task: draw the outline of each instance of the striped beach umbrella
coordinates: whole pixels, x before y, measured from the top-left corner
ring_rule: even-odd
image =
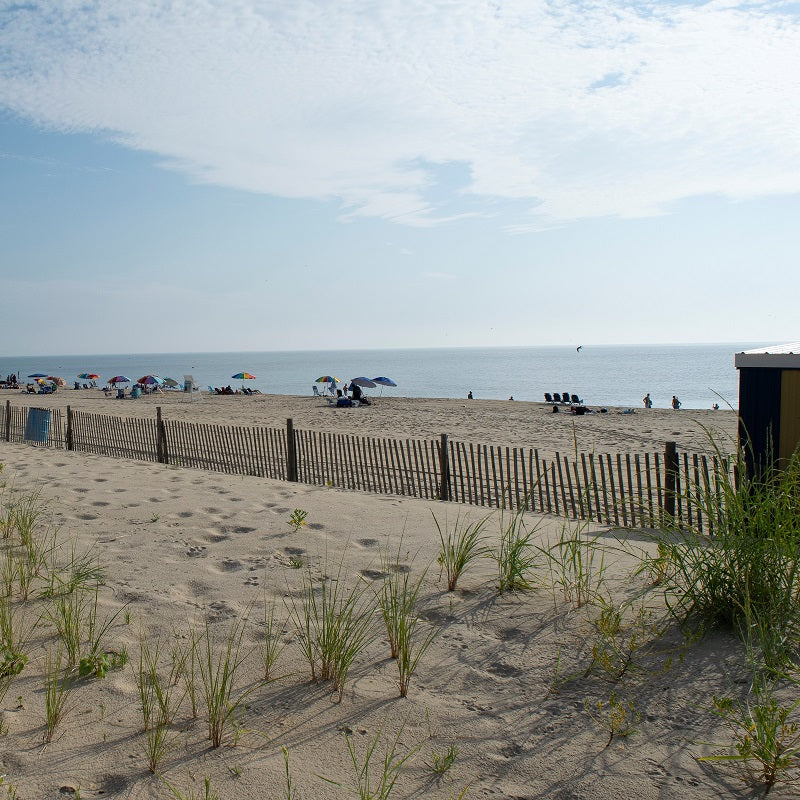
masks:
[[[241,380],[252,380],[256,379],[256,376],[250,373],[246,372],[241,372],[231,375],[232,379]]]

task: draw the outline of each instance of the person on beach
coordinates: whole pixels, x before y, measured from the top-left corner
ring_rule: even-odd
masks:
[[[681,404],[680,400],[674,395],[672,397],[672,407],[674,410],[678,410],[680,408]]]
[[[473,394],[471,390],[469,390],[467,397],[467,399],[473,400]]]
[[[643,399],[643,403],[645,408],[648,409],[652,408],[652,401],[649,392],[648,392]]]

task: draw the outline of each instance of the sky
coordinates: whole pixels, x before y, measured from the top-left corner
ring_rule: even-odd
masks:
[[[800,2],[581,0],[135,0],[0,0],[0,355],[14,355],[689,342],[797,341],[800,280]]]

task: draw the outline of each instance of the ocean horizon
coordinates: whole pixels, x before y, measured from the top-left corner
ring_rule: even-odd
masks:
[[[470,391],[476,399],[498,399],[543,402],[545,392],[578,394],[589,406],[641,407],[644,394],[650,393],[655,408],[670,407],[672,395],[679,397],[683,408],[738,407],[738,374],[734,366],[734,354],[764,343],[743,343],[656,345],[556,346],[537,347],[437,348],[189,353],[109,354],[30,356],[0,356],[0,374],[16,374],[22,382],[34,372],[63,377],[70,386],[80,373],[98,373],[98,386],[119,374],[135,380],[148,373],[181,381],[190,374],[199,388],[245,385],[269,394],[310,395],[316,379],[328,374],[347,382],[353,378],[387,376],[398,384],[396,388],[372,389],[367,392],[410,397],[465,398]],[[255,380],[237,381],[231,376],[244,371],[255,375]]]

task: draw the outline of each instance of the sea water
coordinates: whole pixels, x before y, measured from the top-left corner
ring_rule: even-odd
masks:
[[[642,407],[642,397],[649,392],[655,407],[669,407],[674,394],[680,399],[683,408],[709,408],[713,405],[738,407],[738,375],[734,365],[734,354],[762,343],[662,345],[555,347],[455,348],[221,353],[184,353],[21,357],[0,356],[0,375],[17,374],[23,382],[33,372],[63,377],[70,387],[80,373],[99,373],[98,386],[120,374],[135,380],[149,373],[181,382],[189,374],[201,389],[231,385],[234,389],[244,385],[271,394],[310,395],[316,379],[328,375],[341,379],[386,376],[397,383],[397,388],[367,389],[367,393],[419,397],[465,398],[470,390],[476,399],[505,399],[544,401],[544,392],[574,393],[593,407],[611,406]],[[238,381],[231,376],[244,371],[256,376],[255,380]]]

